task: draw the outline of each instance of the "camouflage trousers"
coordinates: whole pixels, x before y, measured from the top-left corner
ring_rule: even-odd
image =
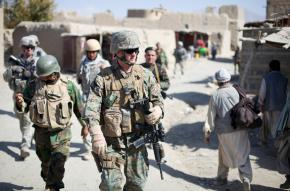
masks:
[[[21,145],[21,149],[25,147],[28,148],[32,147],[31,146],[32,136],[31,121],[29,117],[29,113],[27,112],[19,112],[14,106],[14,111],[16,115],[16,116],[19,120],[19,124],[22,137]]]
[[[149,164],[147,151],[145,145],[137,150],[135,149],[113,149],[112,146],[108,146],[105,158],[109,160],[107,160],[102,162],[103,170],[101,177],[102,181],[99,187],[101,191],[143,191],[148,175]],[[110,162],[110,157],[112,159]]]
[[[69,151],[71,135],[71,131],[70,126],[60,131],[56,132],[51,132],[46,128],[35,127],[35,135],[34,133],[36,148],[36,153],[41,162],[41,176],[46,183],[46,188],[51,188],[57,190],[64,188],[64,184],[62,180],[63,180],[65,170],[64,166],[67,159],[69,155]]]

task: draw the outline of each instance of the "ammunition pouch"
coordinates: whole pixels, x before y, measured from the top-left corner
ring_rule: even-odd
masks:
[[[131,133],[132,131],[132,127],[131,114],[131,110],[127,109],[121,109],[122,117],[121,127],[122,129],[122,133]]]
[[[121,158],[115,156],[111,156],[105,155],[106,156],[102,156],[101,159],[102,168],[109,169],[118,169],[123,165],[125,164],[125,160]]]
[[[109,108],[111,109],[106,109],[104,113],[104,126],[103,130],[104,136],[111,137],[120,137],[122,134],[121,128],[122,116],[121,111],[117,108]]]

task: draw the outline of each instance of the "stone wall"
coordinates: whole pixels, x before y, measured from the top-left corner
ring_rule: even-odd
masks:
[[[247,74],[248,74],[245,79],[245,84],[244,88],[250,93],[257,94],[259,90],[261,81],[263,77],[268,71],[268,65],[271,60],[276,59],[280,61],[281,65],[281,72],[285,75],[290,79],[290,50],[287,50],[266,45],[261,45],[256,48],[255,43],[251,42],[243,42],[242,45],[241,59],[240,76],[244,75],[244,71],[245,65],[251,56],[254,51],[254,56]],[[257,39],[259,30],[255,29],[251,30],[250,29],[243,32],[243,37],[249,37]],[[261,29],[262,33],[266,32],[269,34],[276,32],[272,29]],[[288,83],[288,90],[290,87],[290,83]]]
[[[146,47],[151,46],[155,46],[156,42],[160,42],[168,56],[169,60],[170,67],[173,68],[174,58],[172,54],[175,47],[175,35],[174,31],[170,30],[145,29],[139,28],[132,28],[130,29],[122,27],[101,26],[80,24],[79,23],[43,22],[39,23],[29,22],[21,22],[15,29],[13,35],[13,39],[14,43],[13,52],[15,55],[19,55],[20,51],[19,42],[22,37],[27,35],[34,34],[38,36],[40,41],[40,46],[49,54],[55,55],[60,63],[63,64],[63,58],[65,49],[69,49],[69,47],[63,47],[63,36],[70,36],[73,38],[78,37],[95,36],[101,34],[111,34],[118,31],[123,30],[133,30],[137,33],[139,37],[141,42],[140,53],[138,59],[138,63],[144,62],[144,51]],[[72,44],[72,46],[81,47],[76,44]],[[71,63],[74,66],[79,63]],[[79,62],[79,60],[74,60],[74,62]],[[65,63],[66,65],[70,63]]]
[[[288,0],[267,0],[267,11],[266,16],[268,19],[277,17],[278,16],[285,15],[289,13],[290,13],[290,1]]]
[[[0,7],[0,36],[1,34],[0,43],[0,51],[1,49],[0,54],[0,71],[2,74],[5,68],[4,65],[4,19],[3,21],[4,17],[4,11],[3,7]]]

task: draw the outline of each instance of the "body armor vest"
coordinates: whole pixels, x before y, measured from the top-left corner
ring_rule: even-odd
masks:
[[[102,114],[103,118],[103,122],[102,129],[105,136],[110,137],[120,137],[122,134],[134,132],[137,124],[144,124],[144,112],[139,108],[132,108],[132,103],[137,100],[142,98],[147,97],[144,85],[144,72],[142,66],[134,65],[131,72],[127,78],[123,78],[120,71],[115,71],[111,66],[104,78],[104,97],[103,112]]]
[[[52,130],[56,130],[63,129],[70,125],[70,121],[72,114],[73,107],[73,103],[68,93],[67,86],[67,80],[60,78],[55,84],[51,84],[47,85],[47,84],[37,79],[35,93],[32,99],[30,107],[30,117],[32,122],[36,125],[40,127],[46,128],[50,128]]]

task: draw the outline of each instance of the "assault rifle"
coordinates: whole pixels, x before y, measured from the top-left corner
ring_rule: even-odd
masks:
[[[25,68],[25,67],[20,60],[21,59],[19,59],[12,55],[11,54],[8,60],[8,62],[14,65],[17,65]]]
[[[168,98],[172,100],[173,98],[173,96],[169,95],[164,91],[161,91],[161,94],[163,98],[164,99]]]
[[[151,125],[144,124],[146,125],[138,125],[137,123],[136,127],[139,131],[141,135],[134,137],[133,137],[128,141],[130,142],[129,147],[132,147],[136,149],[148,143],[152,145],[156,162],[158,167],[159,167],[161,179],[164,180],[163,175],[162,168],[161,163],[162,165],[162,159],[165,156],[163,147],[162,146],[159,142],[160,141],[164,142],[165,135],[164,130],[164,129],[161,123],[157,124]],[[149,100],[148,98],[144,98],[130,103],[130,104],[131,109],[138,108],[143,110],[146,115],[150,114],[150,110],[149,112],[150,107]]]
[[[101,161],[98,155],[92,151],[91,152],[92,154],[96,164],[98,170],[101,174],[103,168],[102,167]]]

